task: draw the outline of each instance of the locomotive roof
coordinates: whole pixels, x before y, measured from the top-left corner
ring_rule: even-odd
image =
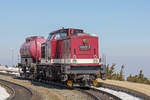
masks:
[[[58,39],[58,40],[62,40],[70,38],[83,37],[84,36],[97,37],[97,36],[87,33],[75,33],[75,34],[68,36],[67,36],[63,38]]]
[[[76,29],[70,28],[64,29],[65,28],[58,30],[57,30],[50,33],[48,34],[51,35],[58,33],[60,34],[63,33],[67,33],[67,36],[64,37],[57,40],[67,39],[68,38],[77,37],[88,36],[93,37],[97,37],[97,36],[87,33],[86,33],[81,29]]]
[[[71,36],[71,37],[84,36],[85,36],[98,37],[96,35],[88,33],[77,33]]]
[[[70,31],[78,32],[79,33],[83,33],[85,31],[81,29],[68,28],[64,29],[64,28],[57,30],[50,33],[48,34],[52,34],[60,32],[64,33],[62,32],[66,33],[64,32],[68,33]]]

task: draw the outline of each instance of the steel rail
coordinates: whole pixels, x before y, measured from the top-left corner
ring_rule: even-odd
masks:
[[[105,94],[111,97],[116,100],[123,100],[120,98],[119,97],[107,92],[94,88],[89,87],[91,88],[90,89],[98,92],[101,93]]]
[[[13,88],[16,86],[23,88],[28,91],[31,97],[31,100],[33,95],[33,94],[31,90],[28,88],[22,85],[12,82],[1,79],[0,78],[0,83],[7,87],[13,91],[13,95],[12,95],[7,99],[9,100],[13,100],[17,94],[15,89]],[[14,86],[9,86],[9,84],[11,84],[15,86],[13,87]],[[5,84],[8,83],[7,85]]]
[[[0,83],[1,85],[8,88],[12,93],[10,93],[10,95],[7,99],[7,100],[11,100],[15,97],[16,93],[16,90],[15,92],[14,88],[11,87],[1,82]],[[1,81],[1,80],[0,79],[0,81]]]
[[[85,91],[81,89],[75,89],[82,92],[83,93],[87,94],[87,95],[95,100],[102,100],[93,94]]]
[[[106,84],[102,83],[104,84],[101,84],[101,87],[106,87],[104,88],[112,89],[118,91],[126,92],[127,93],[135,96],[138,97],[142,98],[146,100],[150,100],[150,97],[140,92],[125,88],[117,86]],[[66,86],[66,85],[51,81],[45,82],[47,81],[40,81],[43,83],[49,84],[55,86],[57,86],[70,89],[76,89],[74,88],[70,88]],[[100,90],[92,88],[90,88],[94,91],[98,91],[97,92],[105,94],[111,96],[112,98],[116,98],[116,100],[122,100],[120,98],[110,93]],[[97,99],[93,96],[92,95],[94,94],[91,94],[91,96],[91,97],[95,98],[94,100],[98,100]],[[85,92],[87,91],[83,91],[83,92],[89,95],[90,95],[90,94],[87,93]],[[36,82],[30,79],[27,79],[33,81],[34,82]],[[39,82],[38,80],[37,82]]]

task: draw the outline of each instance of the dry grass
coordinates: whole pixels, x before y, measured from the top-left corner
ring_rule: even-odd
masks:
[[[98,79],[98,81],[104,83],[112,85],[114,85],[127,88],[137,91],[141,92],[149,96],[150,96],[150,85],[142,84],[138,83],[134,83],[125,81],[121,81],[111,80],[106,80],[104,81],[100,79]]]

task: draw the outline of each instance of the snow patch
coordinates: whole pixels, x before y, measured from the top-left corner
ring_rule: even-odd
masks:
[[[5,100],[10,96],[6,90],[6,89],[0,86],[0,100]]]
[[[8,73],[5,71],[0,71],[2,73]]]
[[[100,87],[99,88],[93,87],[93,88],[103,91],[107,92],[116,96],[123,100],[144,100],[144,99],[137,97],[134,96],[130,94],[124,92],[118,91],[113,90],[111,89]]]

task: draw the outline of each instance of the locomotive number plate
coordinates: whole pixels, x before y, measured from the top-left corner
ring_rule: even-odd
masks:
[[[90,49],[91,48],[90,45],[81,45],[83,46],[79,46],[79,49],[83,50],[86,49]]]

